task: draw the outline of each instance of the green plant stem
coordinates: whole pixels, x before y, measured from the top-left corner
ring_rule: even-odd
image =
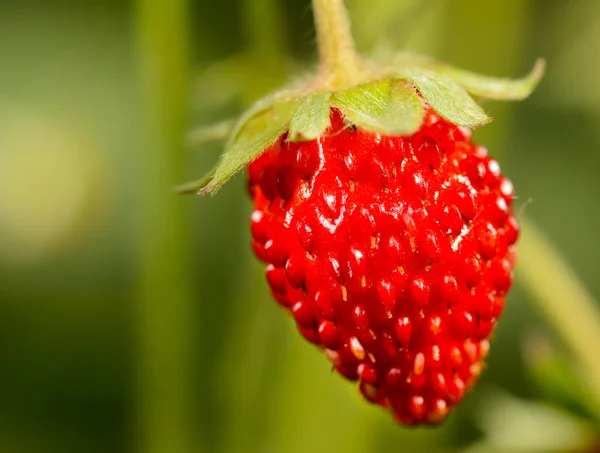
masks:
[[[327,89],[343,89],[354,85],[362,72],[360,59],[356,51],[353,39],[350,30],[350,24],[343,0],[312,0],[320,61],[320,81]]]
[[[520,280],[533,295],[539,309],[567,347],[573,352],[583,369],[583,377],[594,395],[598,415],[600,415],[600,315],[598,309],[598,304],[550,241],[546,239],[536,226],[526,218],[520,218],[522,232],[519,244],[518,269],[521,275]]]
[[[137,240],[138,291],[135,308],[136,338],[136,403],[135,407],[137,446],[140,453],[190,453],[200,451],[194,439],[192,402],[193,398],[192,360],[193,356],[192,308],[195,301],[192,293],[190,224],[187,210],[188,200],[174,195],[170,188],[185,177],[186,155],[182,141],[187,125],[185,114],[189,92],[188,5],[187,0],[136,0],[136,35],[140,73],[143,143],[139,155],[141,178],[139,182]]]

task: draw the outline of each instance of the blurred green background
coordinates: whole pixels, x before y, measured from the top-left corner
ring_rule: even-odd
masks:
[[[213,199],[181,198],[172,194],[171,186],[199,176],[219,157],[218,144],[195,152],[184,148],[185,131],[236,115],[247,103],[315,63],[315,41],[309,0],[136,0],[58,1],[26,0],[0,3],[0,453],[127,452],[188,453],[195,452],[445,452],[592,451],[600,442],[600,425],[570,358],[538,310],[520,272],[493,342],[488,367],[481,380],[443,427],[408,430],[393,423],[389,414],[364,402],[355,387],[331,373],[323,355],[300,339],[291,320],[271,301],[260,264],[251,255],[247,227],[250,208],[242,176],[235,178]],[[468,69],[499,76],[524,75],[538,55],[548,59],[548,74],[532,97],[522,104],[485,103],[495,122],[475,135],[498,159],[516,186],[518,208],[540,227],[594,295],[600,295],[600,241],[598,237],[600,178],[600,2],[589,0],[508,0],[487,3],[476,0],[347,0],[360,50],[385,55],[396,49],[424,52]]]

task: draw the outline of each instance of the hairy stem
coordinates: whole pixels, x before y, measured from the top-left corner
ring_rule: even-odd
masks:
[[[312,0],[319,53],[320,57],[320,81],[329,89],[341,89],[353,85],[360,76],[361,70],[360,59],[356,51],[353,39],[350,32],[350,24],[343,0]]]

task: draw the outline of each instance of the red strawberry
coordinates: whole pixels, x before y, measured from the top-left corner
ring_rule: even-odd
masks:
[[[401,56],[390,63],[364,62],[355,52],[342,0],[312,0],[321,59],[318,72],[303,86],[296,84],[261,100],[244,113],[231,132],[221,161],[205,178],[181,187],[180,192],[214,193],[236,172],[248,166],[250,191],[254,204],[251,226],[255,254],[268,264],[266,275],[274,298],[292,314],[303,337],[325,350],[336,371],[350,380],[360,380],[360,390],[368,400],[392,410],[396,419],[405,424],[440,423],[477,379],[489,348],[488,340],[503,309],[505,296],[511,285],[518,226],[512,214],[513,188],[485,149],[471,143],[470,130],[491,120],[469,95],[498,100],[525,99],[543,75],[544,63],[539,60],[530,75],[520,80],[495,79],[450,67],[419,56]],[[210,139],[223,125],[199,133]]]
[[[497,162],[489,157],[485,148],[472,144],[469,131],[447,122],[429,109],[419,132],[407,137],[369,133],[345,123],[339,111],[332,109],[330,129],[316,140],[297,143],[288,142],[285,135],[249,166],[249,188],[255,207],[251,222],[255,254],[267,264],[267,279],[275,299],[291,313],[305,339],[325,349],[336,370],[346,378],[360,381],[360,390],[367,399],[392,410],[396,418],[405,424],[440,423],[478,377],[489,347],[488,340],[504,306],[504,298],[511,285],[518,226],[511,212],[513,193],[511,182],[501,175]]]

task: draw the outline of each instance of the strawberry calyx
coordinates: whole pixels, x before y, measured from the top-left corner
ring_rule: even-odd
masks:
[[[198,195],[213,194],[234,175],[259,156],[280,137],[287,133],[287,140],[295,142],[313,140],[321,136],[330,126],[330,109],[334,108],[340,111],[349,124],[367,131],[392,135],[409,136],[419,130],[423,121],[424,103],[428,104],[441,117],[458,126],[474,129],[491,122],[492,118],[475,102],[472,95],[480,99],[507,100],[520,100],[526,98],[535,88],[543,75],[545,64],[543,60],[537,60],[531,72],[521,79],[510,79],[489,77],[463,70],[416,55],[403,54],[388,66],[379,68],[370,64],[368,80],[346,89],[323,91],[319,85],[318,75],[304,87],[278,91],[258,101],[242,114],[229,133],[224,152],[218,164],[202,179],[179,187],[177,191],[185,193],[198,191]]]
[[[330,126],[331,109],[338,109],[347,124],[371,132],[400,136],[410,136],[419,130],[424,119],[424,110],[428,105],[441,117],[457,126],[472,128],[483,126],[492,120],[470,95],[483,99],[518,100],[526,98],[534,89],[543,75],[545,64],[543,60],[538,60],[529,75],[517,80],[488,77],[452,67],[419,55],[401,54],[390,63],[381,63],[361,59],[355,49],[343,0],[312,0],[320,59],[320,63],[315,75],[303,84],[285,88],[261,99],[244,112],[229,132],[223,155],[217,165],[202,179],[176,188],[179,193],[196,192],[200,195],[213,194],[235,174],[259,156],[283,134],[289,142],[310,141],[322,136]]]

